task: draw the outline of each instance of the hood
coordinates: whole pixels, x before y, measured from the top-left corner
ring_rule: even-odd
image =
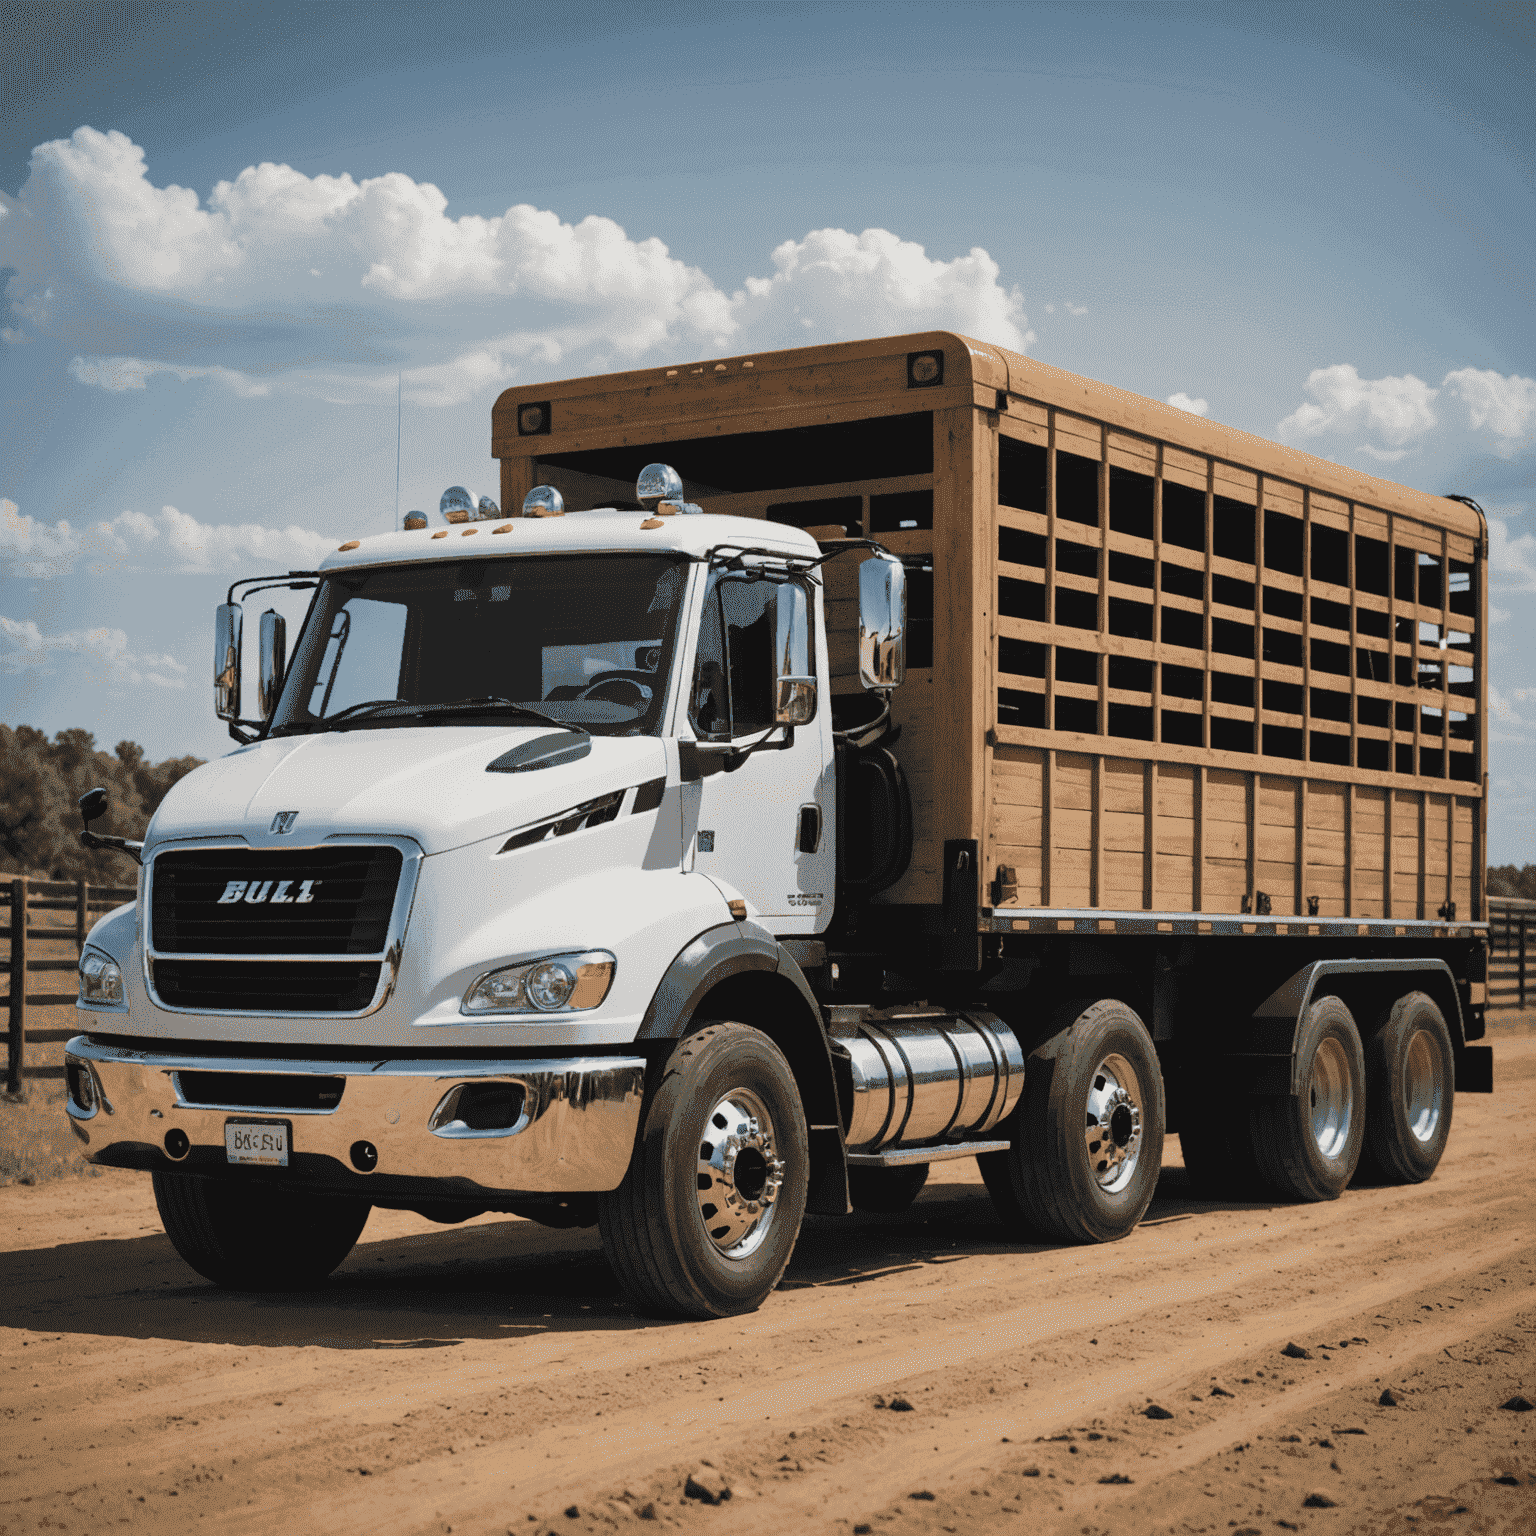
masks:
[[[257,742],[199,768],[175,784],[154,816],[146,836],[146,851],[172,840],[238,835],[255,847],[311,845],[337,833],[391,835],[413,839],[429,855],[488,838],[563,811],[599,795],[665,775],[664,745],[656,738],[591,737],[591,753],[572,763],[512,773],[487,771],[488,764],[513,748],[552,733],[550,726],[437,726],[336,732]],[[298,813],[287,836],[271,832],[274,816],[291,810]]]

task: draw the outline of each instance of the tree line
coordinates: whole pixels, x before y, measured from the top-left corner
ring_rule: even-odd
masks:
[[[138,743],[122,740],[111,754],[97,748],[93,734],[83,729],[63,730],[50,740],[45,732],[23,725],[12,728],[0,724],[0,872],[106,884],[132,884],[136,871],[127,856],[107,850],[88,850],[79,844],[80,819],[76,802],[89,788],[104,787],[111,798],[107,815],[92,826],[94,830],[139,840],[169,788],[203,761],[191,755],[150,764]]]
[[[1487,891],[1491,897],[1518,898],[1536,900],[1536,864],[1527,864],[1521,866],[1509,865],[1489,867]]]

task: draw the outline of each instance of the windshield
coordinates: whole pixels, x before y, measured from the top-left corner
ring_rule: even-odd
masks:
[[[319,588],[272,721],[272,735],[342,729],[482,722],[489,717],[552,722],[599,734],[653,734],[658,730],[687,566],[673,557],[653,555],[584,555],[444,561],[333,574]]]

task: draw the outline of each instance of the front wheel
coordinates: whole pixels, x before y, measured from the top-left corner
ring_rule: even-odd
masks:
[[[618,1189],[601,1198],[599,1222],[604,1251],[632,1304],[643,1313],[668,1317],[715,1318],[754,1311],[779,1282],[793,1252],[808,1196],[808,1132],[796,1084],[786,1059],[766,1034],[741,1024],[722,1022],[704,1027],[677,1045],[647,1109],[628,1171]]]
[[[1165,1117],[1163,1085],[1156,1049],[1142,1021],[1128,1005],[1113,999],[1098,1001],[1079,1011],[1067,1029],[1027,1062],[1024,1094],[1009,1123],[1012,1149],[978,1157],[987,1188],[1006,1223],[1029,1233],[1080,1243],[1112,1241],[1128,1234],[1139,1223],[1154,1193],[1161,1166]]]
[[[197,1272],[223,1288],[248,1291],[291,1290],[318,1285],[346,1258],[361,1234],[371,1208],[369,1202],[349,1197],[326,1197],[173,1173],[153,1173],[154,1194],[163,1225],[179,1255]]]

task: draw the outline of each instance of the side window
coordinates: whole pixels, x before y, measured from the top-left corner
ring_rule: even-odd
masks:
[[[690,714],[691,722],[700,737],[738,736],[767,730],[774,724],[775,680],[786,668],[810,671],[808,596],[801,585],[729,574],[712,577],[702,617]]]
[[[307,705],[311,716],[327,717],[362,702],[400,697],[400,665],[408,612],[403,604],[353,597],[334,617],[325,652]]]

